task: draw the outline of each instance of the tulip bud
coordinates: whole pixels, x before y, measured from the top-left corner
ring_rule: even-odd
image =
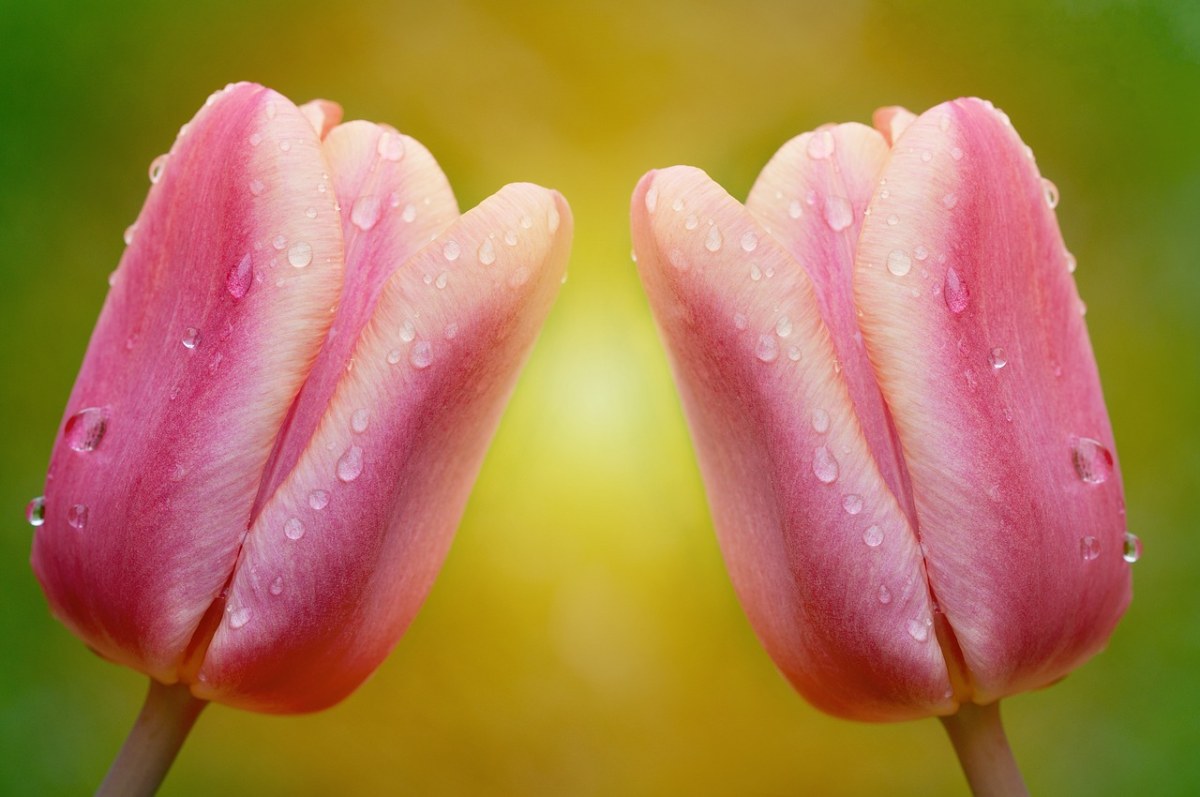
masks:
[[[31,561],[55,615],[99,654],[168,684],[185,683],[195,697],[271,713],[319,710],[345,697],[377,667],[416,613],[440,567],[500,413],[561,281],[571,237],[571,213],[560,195],[533,185],[509,185],[461,217],[446,179],[424,146],[386,126],[361,122],[339,123],[340,107],[321,101],[298,108],[278,93],[242,83],[216,93],[151,169],[152,186],[91,339],[54,448]]]
[[[1055,682],[1101,649],[1127,606],[1136,539],[1127,534],[1115,447],[1066,247],[1052,211],[1058,198],[1003,114],[987,103],[971,99],[945,103],[917,117],[899,108],[879,112],[876,130],[855,124],[824,127],[788,142],[764,170],[744,207],[696,168],[676,167],[647,174],[633,197],[632,226],[638,265],[682,394],[724,557],[741,601],[764,646],[795,687],[817,707],[841,717],[878,721],[941,715]]]

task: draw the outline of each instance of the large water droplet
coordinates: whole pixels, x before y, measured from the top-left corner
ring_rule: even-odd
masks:
[[[911,269],[911,260],[907,253],[899,249],[895,249],[890,252],[886,261],[889,272],[896,276],[905,276]]]
[[[870,547],[877,547],[882,544],[884,537],[883,529],[878,525],[872,524],[863,531],[863,540],[866,545]]]
[[[819,160],[828,158],[834,152],[835,146],[835,141],[831,131],[827,130],[817,130],[810,137],[806,147],[807,155],[813,159]]]
[[[316,489],[311,491],[308,497],[308,504],[313,509],[319,511],[325,508],[328,504],[330,500],[330,493],[322,489]]]
[[[458,259],[461,254],[461,248],[456,240],[451,239],[446,242],[443,247],[443,255],[447,261],[453,262]]]
[[[288,249],[288,261],[293,267],[300,268],[306,267],[311,263],[313,254],[311,246],[305,242],[296,242]]]
[[[77,529],[84,529],[88,520],[88,507],[83,504],[74,504],[68,509],[67,516],[67,520],[70,526]]]
[[[64,429],[64,438],[71,449],[78,452],[89,452],[95,450],[100,444],[104,437],[107,427],[107,412],[104,408],[88,407],[74,414],[67,422]]]
[[[823,483],[830,484],[837,480],[839,472],[838,463],[827,447],[823,445],[815,448],[812,463],[812,469],[815,476]]]
[[[1077,474],[1083,482],[1091,484],[1099,484],[1107,481],[1113,470],[1113,457],[1110,451],[1098,441],[1090,438],[1081,437],[1074,439],[1072,446],[1072,460]]]
[[[401,326],[399,334],[401,340],[405,342],[410,342],[414,339],[416,334],[415,327],[411,320],[406,320]]]
[[[283,590],[283,580],[282,576],[276,576],[271,583],[269,587],[269,591],[271,595],[276,596],[280,595]]]
[[[1080,539],[1080,550],[1082,558],[1086,561],[1091,561],[1096,559],[1100,553],[1100,544],[1097,538],[1089,535]]]
[[[419,341],[413,345],[410,354],[410,362],[416,368],[423,369],[429,366],[432,361],[432,345],[427,341]]]
[[[788,316],[784,315],[777,320],[775,328],[776,334],[782,338],[787,338],[792,334],[793,326]]]
[[[226,288],[229,294],[236,300],[244,298],[249,291],[253,282],[254,274],[252,264],[252,257],[250,253],[245,253],[241,259],[231,266],[226,279]]]
[[[704,245],[707,250],[711,252],[716,252],[720,250],[723,242],[721,234],[717,226],[713,225],[709,230],[706,236]]]
[[[773,362],[777,359],[779,352],[778,344],[774,336],[768,334],[760,335],[755,351],[756,357],[761,361],[765,363],[769,363]]]
[[[857,515],[863,510],[863,499],[858,494],[848,494],[843,497],[842,505],[845,511],[850,515]]]
[[[478,260],[483,265],[490,265],[495,262],[496,258],[495,248],[492,240],[488,238],[481,243],[478,249]]]
[[[157,184],[161,178],[167,162],[168,154],[162,154],[153,159],[148,170],[149,177],[151,184]]]
[[[955,314],[960,314],[965,310],[969,302],[969,291],[967,286],[955,269],[951,267],[947,271],[943,289],[944,300],[948,309]]]
[[[285,522],[284,527],[285,536],[289,539],[294,540],[300,540],[304,535],[306,530],[302,521],[298,518],[292,517]]]
[[[241,607],[230,612],[230,627],[235,630],[242,628],[249,622],[252,613],[250,607]]]
[[[38,496],[29,501],[26,507],[26,519],[30,526],[37,527],[43,525],[45,518],[45,500],[44,496]]]
[[[651,186],[646,193],[644,199],[646,208],[649,213],[653,213],[656,211],[658,196],[658,190],[656,186]]]
[[[989,353],[989,362],[994,370],[999,370],[1005,367],[1008,361],[1004,349],[1000,347],[993,347]]]
[[[181,341],[185,348],[191,350],[196,348],[199,344],[201,338],[200,331],[194,327],[188,327]]]
[[[355,200],[351,210],[351,221],[356,227],[365,232],[373,228],[381,217],[382,211],[382,202],[378,196],[362,196]]]
[[[1123,544],[1123,558],[1128,563],[1135,563],[1141,558],[1143,547],[1139,537],[1131,532],[1126,531],[1124,535]]]
[[[396,133],[391,131],[385,131],[378,140],[377,147],[378,156],[386,160],[395,162],[401,160],[405,154],[405,143],[402,137]]]
[[[924,642],[928,640],[929,636],[929,631],[932,625],[932,619],[926,619],[922,620],[916,619],[909,619],[906,624],[906,629],[909,635],[917,642]]]
[[[351,425],[354,432],[359,433],[365,432],[369,424],[369,411],[365,408],[360,408],[352,414]]]
[[[843,231],[853,223],[853,210],[849,201],[842,197],[834,196],[828,198],[824,205],[823,216],[826,223],[833,231]]]
[[[336,467],[337,477],[342,481],[348,483],[354,481],[362,472],[364,465],[363,449],[356,445],[351,445],[339,459]]]
[[[812,419],[813,430],[820,434],[823,434],[828,431],[830,424],[830,416],[826,410],[818,408],[813,412]]]

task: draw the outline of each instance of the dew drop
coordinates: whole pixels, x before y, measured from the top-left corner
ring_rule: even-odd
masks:
[[[507,230],[503,237],[504,243],[509,246],[516,246],[518,242],[518,238],[516,232],[512,230]]]
[[[151,163],[148,172],[151,184],[158,184],[164,171],[168,156],[165,154],[157,156]]]
[[[1083,482],[1090,484],[1099,484],[1107,481],[1113,470],[1113,457],[1110,451],[1098,441],[1090,438],[1081,437],[1074,439],[1072,447],[1072,459],[1076,473]]]
[[[405,143],[402,137],[396,133],[391,131],[385,131],[378,140],[377,147],[377,152],[379,156],[385,160],[394,162],[399,161],[405,156]]]
[[[250,145],[256,147],[261,144],[262,140],[262,135],[256,132],[250,135],[248,139]]]
[[[765,363],[770,363],[775,361],[778,357],[779,352],[778,345],[775,337],[769,334],[765,334],[760,336],[757,344],[755,348],[755,354],[758,359]]]
[[[26,519],[30,526],[37,527],[43,525],[45,518],[45,500],[44,496],[37,496],[27,503],[25,515]]]
[[[390,364],[394,365],[400,362],[403,357],[402,352],[398,349],[393,349],[386,355],[386,361]]]
[[[723,242],[721,234],[717,226],[713,225],[709,230],[706,236],[704,244],[706,249],[711,252],[716,252],[720,250]]]
[[[794,199],[789,203],[788,210],[788,214],[791,219],[799,219],[803,213],[802,204],[798,199]]]
[[[229,294],[236,300],[244,298],[249,291],[253,282],[254,276],[251,253],[247,253],[237,262],[231,266],[226,279],[226,288]]]
[[[356,445],[351,445],[342,455],[339,459],[336,466],[337,477],[343,482],[349,483],[355,480],[362,472],[364,465],[362,448]]]
[[[907,253],[899,249],[895,249],[890,252],[887,258],[887,268],[894,276],[905,276],[911,269],[911,260]]]
[[[999,370],[1005,367],[1008,362],[1004,349],[1000,347],[995,347],[990,350],[988,359],[990,364],[994,370]]]
[[[963,151],[958,147],[954,147],[951,151],[951,155],[952,159],[956,161],[960,161],[963,157]]]
[[[1045,199],[1047,206],[1051,209],[1056,208],[1059,202],[1059,193],[1056,185],[1049,179],[1043,178],[1042,181]]]
[[[351,420],[351,426],[354,432],[359,433],[365,432],[369,424],[369,411],[365,408],[361,408],[353,413]]]
[[[1123,544],[1123,557],[1126,562],[1131,564],[1137,562],[1141,557],[1143,549],[1141,541],[1137,535],[1130,532],[1126,531],[1124,535]]]
[[[942,197],[942,206],[948,210],[955,208],[958,203],[958,199],[955,193],[948,193]]]
[[[857,515],[863,510],[863,499],[858,494],[848,494],[843,497],[842,505],[844,510],[850,515]]]
[[[439,274],[434,283],[438,289],[444,289],[448,283],[449,273],[444,271]]]
[[[123,234],[123,241],[127,246],[132,244],[137,228],[137,222],[134,222],[126,228]]]
[[[508,280],[508,286],[515,288],[520,287],[528,281],[530,274],[529,268],[522,266],[515,269],[511,274]]]
[[[883,541],[884,535],[882,528],[878,525],[873,524],[863,531],[863,540],[866,545],[870,547],[877,547],[881,545]]]
[[[248,623],[251,617],[251,609],[248,607],[241,607],[230,612],[230,627],[235,630],[242,628]]]
[[[306,530],[300,518],[292,517],[285,522],[284,527],[284,533],[287,538],[295,541],[301,539],[304,535]],[[339,476],[340,474],[341,463],[339,461]]]
[[[799,361],[801,358],[801,352],[799,346],[794,345],[788,348],[788,356],[791,361]]]
[[[68,509],[67,516],[67,520],[70,526],[76,529],[84,529],[88,520],[88,507],[83,504],[75,504]]]
[[[447,261],[453,262],[457,260],[461,254],[461,248],[456,240],[450,239],[443,245],[443,255]]]
[[[824,206],[823,216],[826,223],[834,232],[845,230],[853,223],[853,210],[849,201],[842,197],[829,197]]]
[[[698,220],[695,214],[689,214],[685,219],[684,225],[686,230],[691,230],[695,229],[698,225]]]
[[[811,135],[807,144],[807,155],[814,160],[820,160],[828,158],[834,152],[835,146],[835,141],[832,133],[828,130],[818,130]]]
[[[271,595],[276,596],[280,595],[283,590],[283,580],[282,576],[276,576],[269,586],[269,591]]]
[[[763,275],[761,270],[757,264],[751,264],[750,269],[750,276],[753,281],[760,281]]]
[[[308,266],[312,261],[312,248],[307,242],[296,242],[288,249],[288,260],[291,265],[296,268],[302,268]]]
[[[733,318],[735,328],[741,331],[747,329],[748,325],[748,318],[742,313],[736,313]]]
[[[812,463],[813,474],[823,483],[830,484],[837,480],[839,472],[838,463],[827,447],[823,445],[815,448]]]
[[[351,212],[351,222],[362,231],[368,231],[376,225],[382,213],[382,202],[378,196],[363,196],[355,200]]]
[[[753,232],[746,232],[741,236],[740,243],[742,250],[748,253],[752,252],[757,248],[758,242],[758,236]]]
[[[325,508],[328,504],[330,500],[330,492],[320,489],[316,489],[311,491],[308,497],[308,504],[313,509],[319,511]]]
[[[410,354],[410,363],[416,368],[423,369],[429,366],[432,361],[432,345],[427,341],[419,341],[413,345]]]
[[[932,154],[929,150],[925,150],[921,152],[920,157],[921,161],[927,163],[931,162],[932,158]]]
[[[929,630],[932,625],[932,620],[928,619],[923,620],[911,619],[906,622],[906,629],[909,635],[917,642],[926,642],[929,637]]]
[[[961,278],[955,269],[951,267],[947,271],[943,289],[943,295],[946,306],[952,313],[959,314],[965,310],[969,302],[969,291],[966,284]]]
[[[826,410],[818,408],[813,412],[812,419],[812,424],[814,431],[820,434],[826,433],[830,426],[830,416]]]
[[[684,201],[680,198],[676,198],[672,203],[671,207],[673,211],[677,212],[681,212],[684,206]]]
[[[277,250],[282,251],[286,246],[286,238],[281,234],[276,235],[272,241],[272,246]]]
[[[494,263],[496,259],[496,254],[494,244],[490,238],[485,240],[480,245],[477,252],[479,262],[483,265],[490,265]]]
[[[1080,550],[1082,558],[1086,561],[1091,561],[1096,559],[1100,553],[1100,544],[1097,538],[1089,535],[1080,539]]]
[[[188,327],[185,331],[184,337],[182,339],[182,344],[189,350],[195,349],[199,344],[201,337],[199,330],[194,327]]]
[[[921,244],[914,248],[914,257],[919,261],[925,261],[928,257],[929,253],[927,248]]]
[[[262,180],[256,179],[249,184],[249,189],[252,195],[256,196],[260,196],[266,188]]]
[[[656,186],[651,186],[646,193],[644,199],[646,208],[649,213],[653,213],[656,211],[658,196],[658,190]]]
[[[1077,261],[1074,255],[1067,250],[1064,254],[1065,262],[1067,267],[1068,273],[1075,273],[1077,266]]]
[[[279,145],[279,149],[283,152],[290,152],[291,147],[292,145],[290,141],[286,139],[280,141]]]
[[[892,596],[891,592],[886,585],[881,584],[878,591],[878,600],[880,604],[885,605],[889,604],[892,600]]]
[[[416,215],[416,207],[411,203],[407,203],[402,210],[401,217],[404,222],[409,223],[414,222]]]
[[[445,326],[443,332],[444,336],[448,341],[453,339],[458,335],[459,328],[457,323],[450,323]],[[565,272],[564,274],[564,283],[565,281]]]
[[[107,412],[104,408],[88,407],[74,414],[67,422],[64,429],[64,438],[71,449],[78,452],[89,452],[95,450],[100,444],[104,437],[107,427]]]
[[[532,225],[532,218],[526,214],[522,214],[519,220],[520,226],[524,229],[531,229]]]

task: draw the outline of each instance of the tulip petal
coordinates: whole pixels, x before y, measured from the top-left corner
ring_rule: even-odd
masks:
[[[862,233],[854,282],[864,337],[905,452],[933,594],[950,622],[969,669],[976,703],[1049,684],[1101,649],[1130,599],[1130,573],[1122,558],[1123,506],[1111,432],[1067,254],[1033,159],[1001,113],[980,100],[959,100],[930,110],[910,125],[896,143],[883,175],[890,193],[877,195]]]
[[[886,482],[912,520],[906,472],[888,413],[862,342],[853,300],[854,257],[862,221],[889,151],[880,133],[860,124],[844,124],[806,133],[788,141],[766,166],[748,197],[746,207],[803,267],[813,284],[822,320],[830,334],[860,424]],[[753,259],[753,249],[745,257]]]
[[[459,220],[390,277],[329,408],[294,470],[263,510],[246,542],[230,591],[225,617],[212,641],[194,690],[198,696],[261,711],[294,712],[320,709],[344,697],[380,663],[415,614],[443,560],[486,447],[517,374],[559,286],[569,248],[571,221],[568,206],[557,194],[528,184],[507,186]]]
[[[873,116],[873,125],[876,130],[883,135],[889,147],[893,146],[898,139],[912,122],[916,120],[917,116],[901,106],[888,106],[877,109]]]
[[[332,172],[345,244],[345,275],[334,318],[323,347],[284,426],[268,463],[254,509],[254,518],[295,465],[324,414],[341,377],[348,366],[360,333],[369,319],[385,283],[394,271],[459,217],[457,204],[447,179],[428,150],[417,141],[386,126],[357,120],[332,129],[323,144]]]
[[[317,191],[328,168],[312,126],[288,99],[260,87],[241,83],[213,96],[177,140],[152,188],[93,335],[54,450],[47,483],[46,521],[36,536],[31,560],[56,615],[101,654],[173,683],[196,626],[229,577],[248,526],[254,494],[280,424],[320,346],[341,281],[342,243],[331,194]],[[316,220],[305,217],[307,205],[322,210]]]
[[[307,118],[321,140],[325,140],[331,130],[340,123],[343,115],[343,108],[338,104],[329,100],[317,99],[299,106],[299,110]]]
[[[632,225],[639,270],[671,359],[692,431],[722,550],[743,606],[769,653],[798,690],[821,709],[849,718],[892,720],[954,711],[949,674],[932,629],[933,618],[920,549],[904,514],[882,476],[858,422],[847,383],[837,369],[834,342],[821,316],[818,292],[804,268],[757,223],[755,218],[698,169],[677,167],[647,174],[633,196]],[[749,255],[741,244],[752,236],[757,244]]]

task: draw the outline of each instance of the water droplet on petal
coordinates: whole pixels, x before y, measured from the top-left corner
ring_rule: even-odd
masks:
[[[801,203],[797,198],[790,201],[788,208],[788,214],[790,218],[797,219],[801,217],[803,210]]]
[[[1086,561],[1091,561],[1096,559],[1100,553],[1100,544],[1097,538],[1089,535],[1080,539],[1080,550],[1082,558]]]
[[[909,635],[917,642],[924,642],[928,640],[929,636],[929,630],[932,625],[932,620],[928,619],[923,620],[911,619],[906,622],[906,629]]]
[[[251,253],[247,253],[229,269],[226,280],[226,288],[229,294],[236,300],[242,299],[250,291],[254,276]]]
[[[284,527],[284,533],[287,538],[295,541],[301,539],[304,535],[306,530],[300,518],[292,517],[285,522]],[[339,462],[339,471],[341,466]]]
[[[823,215],[826,224],[834,231],[843,231],[853,223],[853,210],[849,201],[842,197],[829,197],[824,206]]]
[[[736,329],[741,330],[747,329],[748,325],[748,318],[742,313],[735,313],[733,320]]]
[[[149,167],[149,177],[151,184],[157,184],[161,178],[167,161],[168,155],[162,154],[153,159]]]
[[[249,188],[252,195],[256,196],[260,196],[265,189],[265,185],[262,180],[257,179],[250,181]]]
[[[830,424],[830,417],[827,411],[819,408],[813,412],[812,419],[813,430],[820,434],[823,434],[828,431]]]
[[[1042,178],[1045,200],[1048,207],[1052,209],[1056,208],[1059,202],[1059,193],[1056,185],[1050,179]]]
[[[646,193],[644,199],[646,208],[649,213],[653,213],[656,211],[658,195],[658,190],[656,186],[651,186]]]
[[[1139,537],[1131,532],[1126,531],[1124,535],[1123,544],[1123,559],[1128,563],[1135,563],[1140,559],[1143,551],[1143,547]]]
[[[415,338],[416,330],[411,320],[406,320],[401,326],[399,334],[401,340],[405,342],[410,342]]]
[[[548,209],[547,214],[547,226],[548,232],[552,235],[558,230],[560,223],[560,215],[555,204],[551,204]]]
[[[249,622],[252,613],[250,607],[241,607],[230,612],[230,627],[235,630],[242,628]]]
[[[68,509],[67,516],[67,520],[70,526],[77,529],[81,529],[85,528],[88,518],[88,507],[83,504],[75,504]]]
[[[438,276],[435,281],[435,286],[439,289],[444,289],[448,283],[449,276],[448,272],[442,271]]]
[[[88,407],[74,414],[67,422],[64,429],[64,438],[71,449],[78,452],[89,452],[94,450],[101,444],[107,428],[107,412],[104,408]]]
[[[954,147],[951,151],[951,157],[956,161],[960,161],[963,157],[964,153],[960,148]]]
[[[188,327],[185,331],[184,337],[182,339],[182,344],[189,350],[195,349],[199,344],[201,337],[199,330],[194,327]]]
[[[461,248],[457,241],[451,239],[446,242],[443,247],[443,255],[447,261],[453,262],[458,259],[461,253]]]
[[[37,527],[43,525],[45,518],[45,500],[44,496],[38,496],[29,501],[26,507],[26,519],[30,526]]]
[[[419,341],[413,345],[410,354],[410,362],[416,368],[423,369],[429,366],[432,361],[432,345],[427,341]]]
[[[838,463],[827,447],[822,445],[815,449],[812,464],[813,473],[822,483],[829,484],[837,480],[839,472]]]
[[[952,313],[959,314],[965,310],[969,302],[969,291],[966,284],[954,268],[948,268],[943,288],[943,295],[946,306]]]
[[[765,363],[769,363],[773,362],[777,359],[779,351],[777,342],[775,337],[769,334],[765,334],[760,336],[755,349],[756,358]]]
[[[1072,447],[1072,460],[1077,474],[1083,482],[1091,484],[1099,484],[1107,481],[1113,470],[1113,457],[1110,451],[1098,441],[1090,438],[1081,437],[1074,439]]]
[[[720,250],[722,245],[722,236],[717,226],[713,225],[709,230],[706,236],[704,245],[707,250],[711,252],[716,252]]]
[[[353,431],[357,433],[361,433],[365,432],[369,424],[369,412],[366,408],[361,408],[352,414],[351,424]]]
[[[870,547],[877,547],[882,544],[884,536],[882,528],[878,525],[873,524],[863,531],[863,540],[866,545]]]
[[[788,352],[788,356],[791,361],[799,361],[801,358],[801,352],[799,347],[795,345],[789,347]]]
[[[863,499],[858,494],[848,494],[843,497],[842,505],[845,511],[850,515],[857,515],[863,510]]]
[[[478,249],[478,260],[483,265],[490,265],[496,261],[496,254],[494,244],[490,238],[485,240],[480,245]]]
[[[955,208],[958,202],[957,196],[953,193],[949,193],[943,196],[942,201],[943,207],[949,210]]]
[[[356,227],[365,232],[373,228],[380,218],[382,211],[382,204],[380,198],[376,196],[362,196],[355,200],[351,212],[351,221]]]
[[[989,353],[989,362],[994,370],[999,370],[1005,367],[1008,361],[1004,349],[1000,347],[993,347]]]
[[[402,220],[407,223],[410,223],[414,221],[416,216],[416,207],[411,203],[407,203],[403,209],[401,215]]]
[[[681,212],[684,206],[684,201],[680,198],[676,198],[672,203],[671,207],[673,211],[677,212]]]
[[[312,260],[312,248],[307,242],[297,242],[290,247],[288,251],[288,260],[292,267],[301,268],[308,266]]]
[[[757,248],[758,242],[758,236],[753,232],[747,232],[740,238],[740,244],[743,250],[748,253],[753,251]]]
[[[526,214],[522,214],[519,220],[520,226],[524,229],[531,229],[532,225],[532,218]]]
[[[457,323],[450,323],[445,326],[443,332],[444,336],[448,341],[453,339],[458,335],[459,328]]]
[[[317,489],[310,492],[308,499],[309,506],[313,509],[319,511],[325,508],[328,504],[330,500],[330,494],[327,490]]]
[[[282,576],[277,576],[271,583],[269,587],[269,591],[271,595],[276,596],[280,595],[283,590],[283,580]]]
[[[362,448],[356,445],[351,445],[339,459],[336,467],[337,477],[342,481],[348,483],[354,481],[362,472],[364,465],[363,452]]]
[[[686,230],[691,230],[695,229],[698,225],[698,219],[695,214],[689,214],[685,219],[684,225]]]
[[[503,237],[504,243],[509,246],[516,246],[518,242],[518,237],[515,231],[509,230],[505,232]]]
[[[835,140],[830,130],[818,130],[811,135],[807,144],[807,155],[811,158],[817,160],[826,159],[834,152],[835,146]]]
[[[753,281],[760,281],[763,275],[761,270],[757,264],[751,264],[750,269],[750,276]]]
[[[377,147],[378,156],[386,160],[395,162],[401,160],[405,154],[405,143],[402,137],[396,133],[391,131],[385,131],[378,140]]]
[[[899,249],[895,249],[890,252],[887,258],[887,268],[894,276],[905,276],[911,269],[911,260],[907,253]]]
[[[878,591],[878,600],[880,604],[885,605],[889,604],[892,600],[892,596],[891,592],[886,585],[881,584]]]
[[[777,320],[775,328],[776,334],[782,338],[787,338],[792,334],[793,328],[792,324],[788,316],[784,315]]]

